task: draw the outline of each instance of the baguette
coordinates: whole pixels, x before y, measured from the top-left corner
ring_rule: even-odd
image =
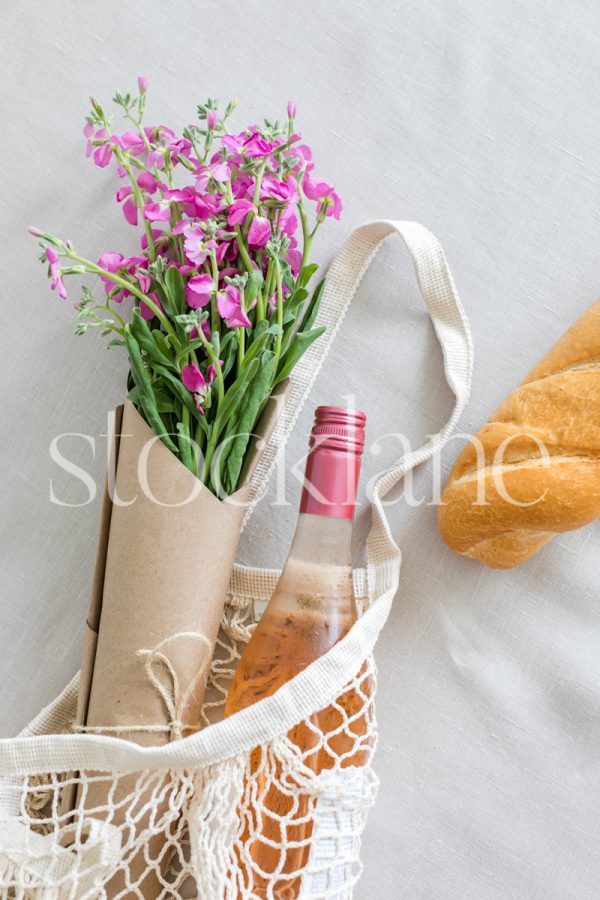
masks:
[[[600,516],[600,299],[569,329],[520,385],[498,408],[476,437],[481,444],[469,442],[456,461],[442,495],[438,518],[440,532],[447,545],[457,553],[480,561],[493,568],[512,568],[526,561],[558,533],[575,529],[590,523]]]

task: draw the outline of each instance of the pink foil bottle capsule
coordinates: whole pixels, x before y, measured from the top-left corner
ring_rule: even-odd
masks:
[[[305,478],[299,512],[336,518],[352,519],[354,515],[362,454],[364,449],[366,415],[360,410],[333,406],[322,406],[317,408],[309,442],[310,451],[306,463]]]

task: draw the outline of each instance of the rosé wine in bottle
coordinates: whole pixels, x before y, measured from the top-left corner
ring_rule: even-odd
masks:
[[[288,559],[276,588],[238,664],[226,702],[225,715],[230,715],[268,696],[335,645],[347,633],[357,618],[351,563],[351,533],[364,439],[365,414],[356,410],[330,406],[318,407],[310,439],[299,518]],[[280,765],[266,759],[260,747],[251,754],[249,781],[253,808],[247,812],[241,842],[249,851],[251,864],[243,864],[246,886],[257,897],[295,898],[299,895],[302,871],[309,857],[314,798],[297,790],[286,791]],[[304,765],[315,774],[334,767],[365,766],[369,756],[367,700],[372,690],[367,676],[358,689],[347,689],[332,706],[291,730],[287,736],[301,752]],[[269,876],[276,871],[276,884]]]

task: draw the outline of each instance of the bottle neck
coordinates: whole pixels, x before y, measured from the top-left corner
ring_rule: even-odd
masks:
[[[328,608],[333,602],[338,611],[347,610],[351,616],[355,616],[355,607],[351,561],[352,520],[304,513],[300,513],[290,551],[277,588],[269,604],[269,608],[278,607],[282,604],[306,606],[308,597],[312,608]]]
[[[351,561],[352,520],[347,518],[339,518],[300,512],[289,555],[294,561],[320,566],[351,567]]]
[[[361,463],[361,454],[336,447],[335,439],[326,438],[324,442],[313,446],[307,457],[305,470],[304,483],[300,504],[300,512],[326,518],[353,520]]]

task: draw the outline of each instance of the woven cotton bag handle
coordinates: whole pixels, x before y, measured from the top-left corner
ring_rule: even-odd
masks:
[[[327,325],[327,333],[311,346],[295,369],[293,387],[285,409],[254,477],[253,497],[259,496],[282,443],[294,425],[345,314],[370,263],[385,240],[398,232],[412,255],[419,286],[444,355],[445,376],[455,396],[455,406],[447,423],[419,449],[407,454],[377,480],[372,493],[372,524],[367,543],[367,578],[370,603],[365,613],[340,642],[271,696],[225,720],[182,740],[160,747],[141,747],[115,737],[88,735],[58,735],[0,741],[0,769],[25,775],[45,770],[61,771],[96,768],[123,772],[155,767],[176,768],[203,767],[246,752],[279,736],[320,709],[327,707],[356,673],[362,661],[368,657],[387,618],[399,583],[400,551],[391,534],[382,503],[387,492],[414,466],[432,457],[446,442],[467,402],[471,383],[473,351],[468,324],[440,245],[428,230],[416,223],[384,220],[365,224],[354,231],[329,268],[321,307],[315,325]],[[234,578],[247,596],[252,596],[257,580],[276,573],[237,566]]]
[[[256,471],[251,493],[251,500],[261,495],[280,447],[284,444],[294,426],[346,313],[371,262],[385,241],[396,233],[401,236],[412,256],[419,287],[443,351],[446,378],[456,398],[454,410],[447,424],[422,447],[406,455],[380,477],[373,490],[372,499],[373,522],[367,545],[369,598],[378,597],[381,577],[387,579],[387,573],[376,568],[386,559],[391,567],[400,563],[400,553],[390,533],[381,500],[408,471],[431,457],[446,441],[452,432],[469,398],[473,361],[473,349],[469,326],[442,249],[436,238],[424,226],[413,222],[382,220],[365,224],[354,230],[328,270],[321,306],[314,326],[326,326],[326,333],[309,348],[294,371],[292,389],[284,412]],[[275,584],[278,573],[269,570],[236,565],[233,580],[234,591],[252,597],[270,581]],[[246,522],[252,511],[252,506],[246,517]]]

